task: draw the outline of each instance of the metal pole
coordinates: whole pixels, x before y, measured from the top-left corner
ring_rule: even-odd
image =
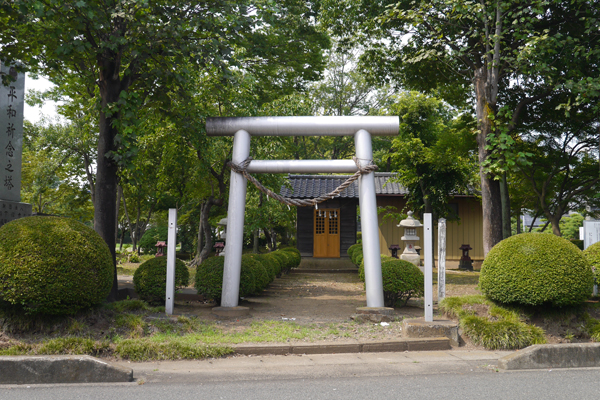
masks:
[[[355,173],[358,169],[353,160],[252,160],[247,168],[247,172],[252,173],[337,173]]]
[[[177,209],[169,209],[168,218],[168,232],[167,255],[167,264],[166,287],[166,298],[165,311],[167,315],[172,315],[174,311],[175,283],[175,270],[176,248],[177,215]]]
[[[231,170],[230,189],[227,222],[227,250],[225,254],[221,307],[238,307],[243,238],[244,228],[244,221],[247,181],[242,175]],[[248,158],[250,149],[250,134],[244,130],[238,130],[234,136],[232,159],[232,163],[240,163]]]
[[[433,240],[432,217],[432,213],[424,213],[424,252],[425,250],[424,259],[424,272],[425,312],[425,322],[433,322],[432,293],[432,275],[433,253]]]
[[[208,117],[206,123],[206,131],[208,136],[233,136],[238,130],[244,130],[253,136],[351,136],[361,129],[367,130],[372,136],[393,136],[398,134],[399,124],[399,117],[395,116],[288,116],[284,117]]]
[[[438,221],[438,302],[445,298],[446,292],[445,284],[446,272],[446,219],[440,218]]]
[[[374,173],[363,174],[359,179],[359,203],[361,216],[361,220],[364,262],[366,294],[367,298],[367,307],[384,307],[383,289],[380,252],[378,221]],[[356,155],[359,160],[361,167],[368,165],[372,162],[372,145],[370,133],[363,129],[357,131],[354,137],[355,141]]]

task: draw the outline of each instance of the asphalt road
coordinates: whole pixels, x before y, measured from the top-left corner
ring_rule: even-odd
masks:
[[[85,399],[161,400],[238,399],[250,400],[281,399],[341,399],[345,400],[380,399],[434,399],[438,400],[489,399],[596,399],[600,390],[600,369],[581,369],[577,370],[545,370],[539,371],[455,373],[375,377],[371,376],[361,377],[298,379],[290,378],[273,380],[265,379],[249,381],[222,382],[214,381],[206,383],[191,382],[165,383],[153,383],[56,385],[7,386],[0,388],[0,399],[29,400],[45,399],[52,400]]]

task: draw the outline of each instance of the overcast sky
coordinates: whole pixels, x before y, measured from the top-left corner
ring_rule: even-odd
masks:
[[[33,123],[35,123],[39,121],[43,115],[52,119],[58,115],[56,109],[56,103],[47,100],[43,107],[31,107],[25,104],[24,109],[24,118]],[[49,89],[54,86],[51,82],[44,78],[42,78],[35,80],[26,75],[25,86],[26,91],[32,89],[40,91],[44,91]]]

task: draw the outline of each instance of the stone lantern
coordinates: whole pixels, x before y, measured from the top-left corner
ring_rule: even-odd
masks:
[[[415,243],[419,241],[420,238],[417,235],[417,229],[424,226],[417,220],[413,218],[413,212],[409,210],[407,219],[401,221],[398,227],[404,227],[404,236],[401,237],[401,240],[405,242],[405,247],[404,252],[400,255],[400,259],[408,261],[418,266],[420,265],[420,256],[417,252],[415,248]]]
[[[219,235],[220,238],[225,240],[226,242],[227,224],[227,218],[223,218],[216,224],[224,230]],[[225,256],[226,247],[225,243],[223,247],[218,254],[220,256]]]

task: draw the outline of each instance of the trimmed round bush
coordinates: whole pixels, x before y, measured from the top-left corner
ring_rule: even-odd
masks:
[[[281,273],[287,273],[291,270],[293,263],[293,255],[289,253],[283,252],[279,250],[270,253],[268,253],[277,258],[280,263],[281,267]]]
[[[535,306],[546,304],[554,306],[562,306],[579,304],[591,296],[593,283],[592,271],[582,252],[573,244],[567,240],[552,234],[534,233],[523,233],[503,240],[491,249],[482,265],[479,283],[482,292],[491,299],[506,304],[512,303]]]
[[[0,302],[22,309],[27,314],[67,315],[76,313],[80,310],[102,303],[111,290],[114,277],[114,266],[112,256],[105,242],[94,230],[77,221],[67,218],[34,216],[15,220],[6,224],[0,228]]]
[[[280,269],[279,267],[279,263],[276,258],[268,254],[257,254],[253,257],[258,261],[264,266],[267,271],[271,283],[274,280],[278,273]]]
[[[255,279],[255,286],[253,294],[260,294],[271,282],[270,276],[266,268],[260,260],[253,254],[244,254],[242,257],[242,269],[246,268],[250,269]]]
[[[361,260],[361,262],[358,268],[359,279],[364,282],[365,280],[364,260]],[[380,254],[381,263],[382,263],[389,260],[396,260],[395,258],[386,255]]]
[[[348,248],[347,253],[351,260],[353,259],[353,254],[358,248],[362,253],[362,244],[358,244],[358,243],[353,245]]]
[[[292,261],[291,268],[296,268],[300,265],[301,261],[301,256],[300,252],[296,248],[290,247],[286,248],[281,249],[281,251],[286,252],[292,255]]]
[[[598,272],[600,272],[600,242],[596,242],[583,251],[584,256],[592,267]]]
[[[393,258],[382,261],[382,274],[384,297],[384,303],[386,307],[403,306],[407,303],[410,298],[417,297],[422,297],[424,294],[424,275],[418,267],[408,261]]]
[[[166,256],[152,258],[140,265],[135,272],[133,278],[133,282],[137,293],[141,299],[146,301],[151,304],[164,304],[166,293],[166,283],[167,261]],[[189,282],[189,271],[185,264],[180,260],[176,258],[175,267],[175,283],[176,289],[187,286]]]
[[[214,256],[208,258],[200,265],[197,268],[195,280],[195,286],[198,293],[203,295],[219,304],[221,302],[224,265],[224,257],[220,256]],[[242,259],[242,267],[240,277],[240,282],[239,297],[245,297],[253,293],[255,289],[255,278],[253,272],[247,267]]]

